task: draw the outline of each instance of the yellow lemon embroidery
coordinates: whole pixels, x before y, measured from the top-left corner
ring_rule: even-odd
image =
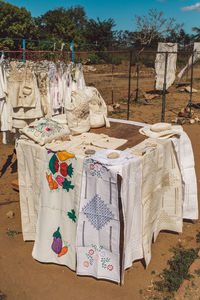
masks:
[[[67,152],[63,151],[62,152],[58,152],[58,154],[57,154],[60,161],[64,161],[70,158],[74,158],[76,156],[73,154],[71,154]]]

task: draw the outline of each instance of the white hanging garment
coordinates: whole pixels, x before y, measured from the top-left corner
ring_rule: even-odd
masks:
[[[193,50],[194,54],[193,59],[193,64],[195,64],[199,59],[200,61],[200,43],[195,41]],[[192,64],[192,56],[190,56],[189,60],[186,66],[179,72],[178,77],[178,82],[180,82],[187,71],[191,68]]]
[[[176,70],[177,52],[177,44],[175,43],[158,43],[158,52],[166,52],[168,53],[168,57],[166,83],[166,89],[167,89],[174,83]],[[157,53],[155,63],[155,73],[156,71],[155,80],[155,89],[158,90],[163,90],[164,79],[165,71],[165,65],[166,53]]]

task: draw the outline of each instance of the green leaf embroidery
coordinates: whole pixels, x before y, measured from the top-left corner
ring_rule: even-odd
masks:
[[[67,173],[71,178],[73,173],[73,168],[71,163],[67,168]]]
[[[74,209],[72,209],[70,213],[69,211],[67,214],[70,219],[75,223],[76,221],[76,217]]]
[[[60,238],[61,240],[61,235],[59,231],[60,230],[60,226],[59,228],[58,226],[57,231],[54,232],[53,237]]]
[[[63,189],[65,189],[69,192],[70,189],[74,190],[72,189],[74,189],[74,185],[71,185],[71,181],[68,181],[65,177],[65,181],[61,184],[63,184]]]

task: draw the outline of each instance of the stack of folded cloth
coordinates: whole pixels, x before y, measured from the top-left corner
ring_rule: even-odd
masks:
[[[176,135],[181,135],[183,131],[182,126],[178,125],[172,126],[171,124],[167,123],[155,123],[157,124],[149,125],[148,125],[140,129],[139,130],[140,133],[149,137],[154,138],[164,139],[169,138]]]

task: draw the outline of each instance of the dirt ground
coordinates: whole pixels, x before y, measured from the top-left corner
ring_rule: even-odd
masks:
[[[19,199],[19,193],[12,189],[11,181],[17,178],[17,174],[14,170],[15,155],[11,157],[14,147],[13,142],[3,146],[0,140],[0,170],[9,157],[12,164],[5,171],[0,180],[0,295],[0,299],[5,299],[3,295],[6,295],[8,300],[52,300],[62,299],[85,300],[94,299],[99,300],[103,298],[106,300],[115,299],[137,300],[138,299],[159,299],[150,292],[153,280],[157,274],[161,273],[163,269],[167,267],[167,261],[174,255],[168,250],[180,243],[187,248],[194,248],[198,246],[196,242],[196,235],[200,228],[200,222],[184,222],[183,231],[181,234],[161,232],[156,241],[152,246],[152,258],[147,270],[140,261],[134,262],[131,268],[125,271],[125,282],[123,286],[118,285],[107,281],[99,280],[89,277],[84,277],[78,276],[67,267],[51,264],[43,264],[34,260],[31,255],[33,246],[33,242],[24,242],[22,238]],[[112,87],[114,92],[114,103],[120,103],[120,109],[109,114],[113,118],[126,118],[128,79],[127,70],[122,70],[125,75],[116,70],[116,75],[112,75],[106,67],[103,71],[89,72],[85,74],[86,84],[96,86],[109,105],[111,103]],[[151,101],[146,104],[141,92],[153,89],[153,71],[150,69],[141,74],[139,100],[137,104],[133,103],[135,91],[133,85],[131,90],[132,96],[130,119],[136,121],[151,123],[160,122],[161,118],[161,97]],[[166,96],[166,121],[169,122],[177,116],[177,112],[188,103],[189,98],[189,94],[185,92],[181,92],[174,86],[169,89],[169,93]],[[199,153],[200,145],[200,123],[192,124],[183,124],[184,129],[190,137],[193,147],[195,159],[198,188],[200,184],[200,157]],[[191,286],[189,299],[195,298],[199,295],[198,290]],[[195,103],[200,102],[200,91],[192,96]],[[14,218],[8,218],[6,214],[10,211],[14,211]],[[198,89],[199,82],[197,77],[194,83],[194,88]],[[200,115],[199,111],[195,109],[196,115]],[[135,80],[131,83],[135,85]]]

